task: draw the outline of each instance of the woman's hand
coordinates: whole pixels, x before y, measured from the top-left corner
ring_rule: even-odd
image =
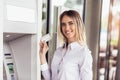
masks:
[[[47,43],[43,41],[40,41],[39,46],[40,46],[40,50],[39,51],[41,64],[45,64],[46,62],[46,54],[49,48],[48,47]]]
[[[39,50],[40,55],[46,55],[46,54],[48,50],[48,46],[46,42],[42,41],[41,40],[39,46],[40,44],[40,52]]]

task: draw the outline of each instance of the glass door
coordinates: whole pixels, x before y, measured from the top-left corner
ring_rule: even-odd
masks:
[[[115,80],[116,66],[118,51],[118,45],[119,35],[120,29],[119,31],[120,23],[119,25],[120,19],[120,14],[119,16],[120,10],[120,6],[118,6],[118,2],[119,4],[120,2],[119,0],[103,0],[102,13],[101,29],[100,38],[99,54],[98,58],[99,56],[99,60],[98,65],[99,66],[98,71],[99,69],[98,76],[98,80]]]

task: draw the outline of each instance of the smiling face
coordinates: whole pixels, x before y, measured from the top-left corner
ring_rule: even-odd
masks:
[[[62,34],[64,42],[69,44],[70,43],[76,41],[80,43],[82,43],[86,44],[86,40],[85,27],[83,22],[81,18],[79,13],[77,11],[73,10],[67,10],[69,11],[64,11],[60,16],[60,30]]]
[[[66,15],[64,15],[61,21],[61,29],[63,34],[66,39],[67,39],[68,43],[74,42],[76,39],[76,35],[75,37],[76,33],[76,26],[74,20],[70,17]]]

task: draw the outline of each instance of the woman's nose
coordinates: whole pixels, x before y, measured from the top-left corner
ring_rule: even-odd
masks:
[[[65,28],[65,30],[69,30],[70,28],[71,27],[67,24]]]

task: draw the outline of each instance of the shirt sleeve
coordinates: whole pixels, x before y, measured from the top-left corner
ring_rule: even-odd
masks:
[[[46,63],[42,65],[41,64],[41,68],[42,74],[45,80],[51,80],[50,74],[50,70],[47,63]]]
[[[79,66],[80,72],[80,77],[81,79],[79,80],[93,80],[93,74],[92,67],[92,63],[93,61],[92,56],[90,51],[84,51],[86,52],[82,52],[84,53],[83,60],[83,61],[80,67]]]

